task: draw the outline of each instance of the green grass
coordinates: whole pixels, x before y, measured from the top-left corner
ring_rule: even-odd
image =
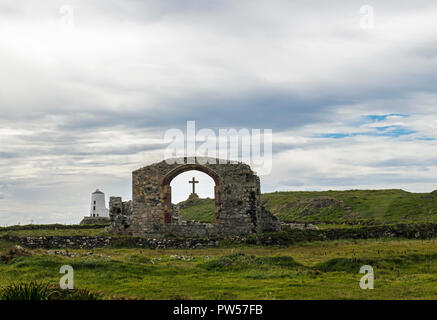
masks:
[[[13,283],[0,289],[0,299],[3,300],[76,300],[96,300],[100,297],[86,289],[73,289],[63,290],[60,288],[43,282],[32,281],[28,282],[23,282]]]
[[[3,300],[48,300],[51,295],[52,295],[53,291],[49,288],[49,284],[44,283],[40,282],[35,282],[34,281],[27,283],[14,283],[9,285],[5,287],[0,290],[0,298]]]
[[[349,240],[300,243],[290,247],[274,247],[246,246],[199,249],[117,249],[103,248],[91,250],[70,250],[77,254],[71,257],[50,254],[48,250],[38,249],[31,250],[29,255],[15,256],[10,261],[0,264],[0,287],[6,287],[14,283],[34,281],[57,285],[61,276],[58,271],[62,265],[70,265],[74,267],[75,284],[76,288],[87,288],[92,292],[99,293],[103,299],[120,298],[159,299],[347,299],[437,299],[437,243],[433,240]],[[365,264],[373,265],[375,272],[375,290],[361,290],[359,286],[359,268]],[[0,254],[7,253],[13,244],[0,241]]]
[[[215,223],[216,221],[215,212],[215,208],[214,199],[197,199],[194,201],[194,205],[186,208],[182,208],[181,210],[182,220],[192,220],[205,223]]]
[[[15,236],[98,236],[109,235],[105,231],[103,227],[102,228],[84,229],[62,229],[58,230],[46,229],[23,230],[11,231],[0,231],[0,236],[8,235]]]
[[[391,223],[398,222],[433,222],[437,221],[437,194],[411,193],[401,190],[351,190],[346,191],[306,192],[277,192],[262,195],[263,202],[266,208],[283,220],[290,221],[294,220],[305,221],[329,221],[336,222],[360,220],[371,220],[377,222]],[[344,206],[339,208],[333,207],[319,208],[308,214],[302,204],[307,199],[321,198],[322,197],[332,198],[342,202]]]
[[[36,225],[32,224],[30,225],[17,225],[6,227],[0,227],[0,237],[8,235],[13,236],[98,236],[107,235],[104,225],[66,225],[58,224]],[[1,242],[0,247],[1,249]]]
[[[106,227],[103,225],[72,225],[52,224],[40,225],[30,224],[28,225],[17,225],[5,227],[0,227],[0,237],[8,235],[13,236],[98,236],[107,235],[104,229]],[[1,241],[0,243],[0,249],[1,247]]]
[[[307,192],[280,192],[268,193],[261,196],[264,206],[283,221],[295,221],[321,223],[329,223],[342,224],[346,222],[377,223],[386,223],[437,222],[437,194],[425,193],[411,193],[401,190],[395,189],[391,190],[361,190],[339,191]],[[200,218],[205,222],[212,222],[214,217],[214,200],[205,200],[200,204],[184,209],[182,213],[185,220],[196,220]],[[321,199],[327,201],[328,206],[317,207],[317,202]]]
[[[68,225],[62,224],[29,224],[25,225],[13,225],[5,227],[0,227],[0,231],[8,231],[31,230],[36,230],[40,229],[49,230],[65,230],[72,229],[76,230],[81,229],[99,229],[103,228],[108,224],[92,224],[82,225],[72,224]]]
[[[243,253],[239,252],[224,256],[223,256],[207,262],[201,265],[204,268],[209,271],[235,271],[246,270],[251,268],[255,268],[258,270],[269,270],[272,268],[277,266],[292,267],[300,266],[300,264],[296,263],[292,257],[286,256],[262,257],[257,257],[253,255],[247,255]]]

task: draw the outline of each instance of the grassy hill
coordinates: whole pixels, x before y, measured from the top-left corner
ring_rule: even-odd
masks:
[[[183,300],[208,299],[212,300],[235,299],[249,300],[280,299],[437,299],[435,276],[437,272],[437,248],[434,240],[407,240],[397,239],[355,240],[320,241],[284,246],[247,246],[191,249],[99,248],[93,250],[77,249],[62,250],[28,249],[18,251],[12,242],[0,241],[0,300],[5,298],[2,289],[14,284],[36,280],[59,288],[60,266],[71,265],[74,269],[75,288],[80,290],[87,289],[105,299],[174,299]],[[363,264],[376,267],[375,290],[361,290],[358,283],[363,275],[358,272]]]
[[[262,202],[266,208],[282,220],[287,221],[296,221],[326,223],[362,222],[388,223],[405,222],[437,222],[437,193],[411,193],[396,189],[389,190],[361,190],[339,191],[307,192],[278,192],[262,194]],[[214,204],[213,199],[200,199],[202,200],[182,209],[181,212],[184,220],[194,220],[208,222],[214,222]]]
[[[181,213],[183,220],[192,220],[200,222],[209,223],[214,223],[216,219],[215,216],[215,208],[214,199],[208,199],[192,199],[179,203],[181,209]]]

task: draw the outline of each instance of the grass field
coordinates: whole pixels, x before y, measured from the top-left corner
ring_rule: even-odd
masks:
[[[364,240],[344,241],[303,243],[288,247],[266,247],[248,246],[221,248],[174,250],[118,249],[68,250],[77,255],[72,257],[57,255],[43,249],[30,250],[31,255],[14,257],[11,261],[0,263],[0,287],[19,281],[41,280],[56,285],[60,280],[59,268],[66,264],[74,267],[75,287],[88,289],[102,294],[103,299],[120,298],[159,299],[437,299],[437,246],[434,240]],[[362,290],[359,286],[359,268],[365,264],[373,266],[375,273],[375,290]],[[4,254],[13,244],[0,240],[0,253]]]
[[[75,287],[100,294],[103,299],[437,299],[437,243],[433,240],[380,239],[366,240],[340,240],[305,242],[309,238],[303,238],[288,247],[239,245],[224,241],[222,247],[203,249],[147,249],[129,248],[69,249],[69,255],[58,254],[64,250],[27,249],[29,254],[10,256],[10,249],[16,244],[0,240],[0,287],[19,282],[40,281],[56,286],[61,276],[58,271],[62,265],[71,265],[74,269]],[[354,190],[350,191],[306,192],[278,192],[261,195],[266,208],[283,220],[313,222],[322,230],[358,231],[381,227],[364,227],[350,224],[356,222],[373,224],[437,222],[437,194],[414,194],[399,190]],[[105,231],[102,226],[29,226],[0,227],[0,235],[33,236],[105,236]],[[200,199],[193,204],[180,210],[184,219],[205,222],[215,222],[213,200]],[[363,290],[359,288],[360,267],[364,265],[372,265],[375,273],[375,290]]]
[[[262,194],[261,198],[265,207],[280,219],[286,221],[319,222],[343,223],[361,221],[379,223],[390,223],[403,222],[407,223],[418,222],[437,222],[437,193],[411,193],[401,190],[393,189],[391,190],[361,190],[339,191],[309,192],[278,192]],[[182,210],[182,215],[185,220],[198,220],[204,222],[214,222],[214,205],[213,200],[201,199],[202,201],[191,207]]]
[[[0,231],[0,236],[6,235],[19,236],[94,236],[109,235],[105,231],[103,227],[102,228],[90,229],[77,229],[55,230],[40,229],[32,230],[24,230],[4,231]]]
[[[214,199],[197,199],[192,201],[194,205],[181,209],[181,214],[184,220],[192,220],[205,223],[215,223],[216,218],[215,217],[215,208]]]

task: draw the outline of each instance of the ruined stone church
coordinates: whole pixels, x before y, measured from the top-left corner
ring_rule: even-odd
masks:
[[[192,237],[219,237],[276,231],[280,229],[280,221],[261,205],[260,180],[247,164],[210,158],[184,158],[166,160],[138,169],[132,173],[132,200],[123,202],[121,197],[110,197],[110,231],[117,234],[159,238],[165,236]],[[215,213],[216,223],[203,223],[191,221],[182,221],[176,218],[175,207],[172,203],[170,182],[181,173],[191,170],[196,170],[206,173],[215,181]]]

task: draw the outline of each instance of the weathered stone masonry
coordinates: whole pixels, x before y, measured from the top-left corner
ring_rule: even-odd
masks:
[[[111,229],[113,233],[150,237],[161,237],[167,235],[187,237],[216,237],[276,231],[280,229],[279,221],[260,204],[260,181],[248,165],[240,163],[208,158],[185,158],[163,161],[137,170],[132,173],[132,201],[125,202],[119,197],[110,197],[110,207]],[[174,218],[174,207],[171,201],[171,189],[170,184],[173,178],[182,173],[191,170],[197,170],[208,174],[215,182],[216,224],[180,221]]]
[[[270,245],[290,245],[297,242],[306,241],[318,241],[348,239],[404,238],[409,239],[432,239],[437,237],[437,223],[423,223],[421,224],[406,224],[388,225],[370,226],[358,228],[346,228],[319,230],[302,229],[298,230],[295,229],[291,232],[267,234],[256,234],[248,236],[236,236],[228,238],[232,243],[247,244]],[[49,249],[58,248],[85,248],[89,249],[108,246],[117,247],[160,248],[191,248],[212,247],[221,245],[219,239],[189,239],[183,238],[159,239],[143,238],[145,237],[105,236],[17,236],[7,234],[0,236],[0,240],[15,242],[27,247],[34,248],[45,248]]]

